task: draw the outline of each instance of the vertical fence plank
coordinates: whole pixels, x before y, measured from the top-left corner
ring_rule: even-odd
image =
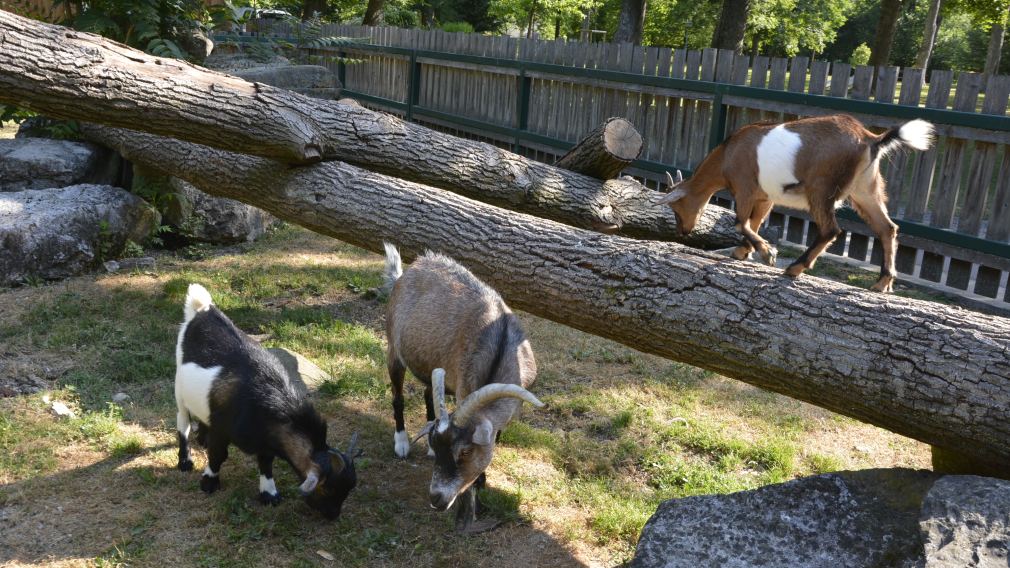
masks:
[[[672,117],[671,112],[671,97],[661,95],[655,98],[656,115],[651,131],[646,135],[650,138],[646,141],[646,157],[654,161],[665,162],[664,158],[669,141],[668,139],[670,122]],[[673,53],[670,48],[660,48],[657,60],[657,75],[663,77],[670,77],[672,57]]]
[[[928,150],[924,152],[917,152],[914,157],[912,180],[910,184],[910,195],[904,218],[911,221],[921,222],[924,218],[929,200],[934,179],[934,173],[940,146],[939,141]],[[953,77],[953,72],[944,70],[934,70],[930,76],[929,89],[927,97],[926,106],[930,108],[946,108]]]
[[[897,83],[898,73],[898,68],[893,66],[882,66],[877,68],[877,78],[875,96],[875,100],[879,102],[892,103],[894,99],[894,95]]]
[[[968,172],[968,179],[965,189],[965,196],[958,224],[959,231],[976,236],[981,232],[984,215],[988,205],[987,200],[993,180],[993,171],[995,167],[999,148],[997,144],[988,142],[976,142]],[[985,90],[985,97],[982,108],[982,113],[992,115],[1003,115],[1006,111],[1008,93],[1010,93],[1010,77],[993,76],[988,79]]]
[[[697,106],[697,100],[684,98],[683,103],[684,111],[682,117],[680,132],[678,139],[678,155],[674,163],[690,168],[694,165],[691,159],[691,149],[694,135],[693,131]],[[684,79],[698,79],[701,65],[701,51],[690,50],[686,54]]]
[[[830,88],[829,93],[831,97],[846,98],[848,94],[851,68],[850,64],[836,62],[832,64]]]
[[[935,227],[948,228],[952,226],[954,220],[967,147],[967,141],[959,138],[948,138],[946,142],[935,203],[930,224]],[[954,110],[971,113],[975,110],[978,97],[982,84],[982,74],[961,72],[958,78],[954,106]]]
[[[856,67],[853,77],[852,89],[849,97],[856,100],[868,100],[870,96],[871,85],[875,68],[861,65]]]
[[[906,200],[910,160],[908,152],[896,152],[889,157],[891,162],[886,176],[887,182],[888,204],[889,213],[895,217]],[[907,106],[918,106],[924,75],[920,69],[908,68],[903,71],[901,90],[898,103]]]
[[[994,204],[993,213],[986,234],[987,239],[1003,242],[1010,241],[1010,152],[1005,149],[999,173],[997,177],[997,185],[994,197]]]
[[[810,65],[810,79],[808,89],[808,94],[820,95],[824,95],[827,82],[830,64],[825,61],[815,60]]]

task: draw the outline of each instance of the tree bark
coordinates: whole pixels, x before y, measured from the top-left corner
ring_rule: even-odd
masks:
[[[613,117],[592,131],[567,153],[556,162],[554,166],[594,177],[603,180],[613,179],[618,175],[633,161],[638,158],[643,148],[643,141],[641,136],[630,122],[623,118]]]
[[[303,20],[307,20],[311,18],[316,14],[322,15],[326,13],[327,4],[326,0],[304,0],[301,18]]]
[[[622,43],[626,42],[636,44],[640,44],[642,40],[647,1],[645,0],[622,0],[617,26],[613,40],[616,43]]]
[[[990,40],[988,45],[987,54],[983,71],[988,76],[996,75],[998,72],[1005,33],[1005,29],[1003,25],[999,23],[993,23],[990,33]]]
[[[733,213],[710,205],[699,227],[685,239],[677,236],[674,213],[651,203],[657,193],[628,178],[604,182],[581,174],[543,164],[482,142],[464,140],[361,107],[315,99],[213,72],[176,60],[163,60],[94,35],[77,32],[0,12],[0,102],[16,104],[59,118],[85,120],[146,131],[219,148],[298,164],[324,158],[345,160],[376,171],[454,191],[484,201],[586,228],[660,240],[675,240],[706,248],[720,248],[739,243]]]
[[[940,8],[943,0],[930,0],[929,8],[925,22],[922,42],[916,56],[915,66],[922,69],[927,69],[928,65],[935,43],[939,26],[939,18]]]
[[[712,43],[712,47],[720,49],[729,49],[738,53],[742,52],[744,38],[749,11],[750,0],[723,0],[720,17],[715,30]]]
[[[494,207],[447,192],[332,161],[293,169],[266,159],[230,153],[152,135],[85,125],[83,131],[93,140],[113,147],[135,163],[149,164],[188,181],[212,195],[237,199],[310,229],[377,252],[384,240],[397,244],[407,259],[428,248],[450,255],[501,292],[511,306],[647,352],[700,367],[827,408],[926,442],[1010,467],[1010,327],[1007,320],[934,303],[878,294],[819,278],[785,279],[778,270],[681,246],[602,235]]]
[[[385,0],[368,0],[366,10],[363,19],[362,24],[368,26],[375,26],[381,24],[383,17],[383,11]]]
[[[880,11],[868,65],[876,67],[888,65],[898,21],[901,11],[903,0],[881,0]]]

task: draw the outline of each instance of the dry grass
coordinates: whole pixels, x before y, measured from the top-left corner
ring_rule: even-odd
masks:
[[[528,315],[522,315],[542,370],[534,390],[549,406],[543,411],[526,410],[505,432],[488,476],[490,489],[482,499],[506,525],[490,533],[467,537],[452,534],[450,516],[430,510],[426,498],[431,466],[419,444],[406,462],[392,457],[392,425],[381,332],[384,305],[363,293],[378,283],[382,258],[305,231],[286,228],[257,244],[223,249],[201,262],[161,256],[157,272],[84,277],[44,286],[0,292],[0,356],[21,360],[19,369],[47,367],[50,396],[70,403],[78,418],[56,420],[39,394],[0,400],[0,565],[99,566],[180,564],[198,566],[614,566],[630,558],[639,529],[660,500],[681,495],[734,491],[832,469],[899,466],[928,467],[928,449],[911,440],[700,370],[661,359]],[[296,481],[287,466],[278,466],[278,485],[286,501],[274,509],[257,504],[255,462],[234,449],[223,470],[223,491],[208,497],[198,490],[197,475],[175,471],[174,406],[171,400],[174,336],[186,283],[196,280],[206,284],[224,310],[248,333],[268,334],[267,344],[294,348],[311,358],[335,378],[321,387],[316,402],[330,424],[332,442],[344,445],[352,431],[360,431],[367,453],[359,465],[360,483],[337,523],[324,523],[297,498]],[[408,426],[413,429],[423,425],[421,391],[412,380],[408,396]],[[132,398],[121,410],[107,404],[112,394],[123,390]],[[335,563],[322,558],[319,549],[338,557]]]

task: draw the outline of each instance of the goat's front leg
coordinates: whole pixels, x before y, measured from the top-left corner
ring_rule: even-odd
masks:
[[[792,278],[796,278],[806,270],[814,267],[816,260],[842,232],[837,222],[834,211],[834,204],[828,197],[821,201],[811,203],[810,211],[818,228],[818,235],[815,240],[801,256],[786,269],[785,274]]]
[[[228,450],[229,440],[227,436],[221,432],[221,428],[210,428],[208,434],[208,464],[205,469],[201,478],[201,490],[207,493],[212,493],[220,488],[220,479],[219,475],[222,464],[228,458]]]
[[[261,503],[268,504],[276,506],[281,502],[281,497],[276,487],[272,471],[274,456],[270,455],[258,455],[257,458],[260,475],[259,482],[259,499]]]
[[[181,471],[186,472],[191,471],[194,465],[191,459],[189,443],[188,439],[191,427],[191,421],[188,411],[183,407],[181,403],[178,403],[177,424],[177,436],[179,447],[177,468]]]
[[[403,386],[405,369],[394,352],[390,351],[387,355],[388,359],[388,370],[391,382],[392,396],[392,404],[395,424],[394,441],[394,454],[400,458],[405,458],[409,455],[410,447],[410,438],[405,430]]]
[[[733,251],[732,257],[738,260],[746,260],[756,248],[764,263],[770,266],[774,266],[776,261],[776,254],[772,248],[757,232],[760,225],[768,214],[772,206],[771,202],[766,200],[755,201],[751,196],[737,201],[736,210],[737,216],[736,229],[745,239],[743,243]]]

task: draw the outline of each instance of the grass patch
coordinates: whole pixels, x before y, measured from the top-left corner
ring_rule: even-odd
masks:
[[[631,559],[640,529],[663,499],[747,489],[808,474],[861,466],[928,465],[928,451],[919,445],[787,399],[720,378],[710,372],[642,354],[626,347],[520,313],[538,359],[539,377],[531,389],[548,405],[543,409],[524,408],[503,431],[488,473],[489,486],[479,496],[488,513],[511,523],[500,531],[463,538],[451,534],[452,514],[431,511],[427,500],[432,465],[419,441],[406,461],[393,457],[391,413],[380,302],[366,298],[367,290],[381,283],[382,258],[358,249],[287,226],[256,243],[202,251],[204,259],[158,258],[158,274],[130,273],[78,279],[0,293],[0,306],[18,304],[17,313],[0,310],[0,341],[9,352],[63,364],[47,396],[65,402],[77,413],[74,419],[57,419],[40,394],[0,400],[0,503],[32,520],[5,525],[0,544],[23,563],[82,562],[102,566],[151,565],[168,559],[192,566],[329,565],[316,551],[328,552],[346,566],[550,566],[616,565]],[[329,423],[328,443],[344,448],[355,430],[366,455],[357,462],[359,485],[338,521],[325,524],[298,496],[298,478],[280,461],[273,468],[283,501],[277,508],[259,505],[256,461],[233,447],[222,471],[222,489],[210,497],[199,491],[199,472],[206,460],[203,449],[194,448],[195,473],[175,471],[174,347],[186,291],[192,281],[206,285],[216,303],[244,332],[266,335],[265,344],[299,351],[333,377],[319,387],[316,406]],[[415,433],[424,423],[423,386],[410,377],[405,385],[407,430]],[[857,455],[847,451],[852,440],[886,440]],[[123,391],[131,397],[123,407],[108,404],[112,394]],[[513,545],[503,552],[503,533]]]

